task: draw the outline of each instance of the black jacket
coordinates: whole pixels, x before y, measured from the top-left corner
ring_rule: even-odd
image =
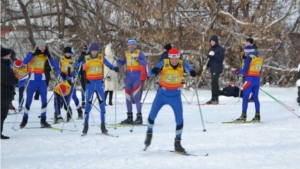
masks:
[[[169,50],[165,50],[167,51],[163,52],[160,58],[160,62],[161,61],[164,59],[168,59],[169,58],[168,55]]]
[[[15,76],[12,70],[9,65],[10,65],[10,60],[1,59],[1,92],[1,99],[11,99],[11,98],[13,91],[13,85],[17,84],[18,83],[18,79]]]
[[[208,52],[209,53],[210,51],[214,51],[214,56],[207,56],[209,57],[209,61],[207,65],[207,68],[210,68],[210,72],[213,73],[222,73],[223,71],[223,64],[225,52],[224,54],[224,48],[219,45],[218,41],[218,37],[214,35],[210,38],[210,42],[212,40],[216,42],[217,43],[213,46],[211,46]]]

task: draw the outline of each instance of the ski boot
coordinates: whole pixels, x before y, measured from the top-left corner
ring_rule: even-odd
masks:
[[[255,122],[260,122],[260,112],[256,112],[255,117],[250,121]]]
[[[67,122],[71,121],[72,117],[72,109],[70,107],[68,112],[67,110],[67,121],[65,122]]]
[[[186,153],[185,149],[181,146],[181,138],[175,138],[175,144],[174,142],[175,151],[178,152],[182,153]]]
[[[121,124],[133,124],[133,117],[132,113],[127,113],[127,119],[126,119],[122,121],[121,120]]]
[[[107,133],[108,131],[106,128],[105,123],[103,122],[101,122],[101,128],[100,126],[101,130],[102,133]]]
[[[146,132],[146,138],[144,142],[145,146],[147,146],[148,147],[151,143],[153,131],[151,130],[150,130]]]
[[[82,120],[83,118],[83,113],[81,109],[76,110],[78,111],[78,119],[76,120]]]
[[[28,117],[23,117],[22,121],[20,125],[20,128],[24,128],[26,125],[28,121]]]
[[[235,120],[237,122],[245,122],[247,117],[246,113],[244,112],[243,111],[241,117]]]
[[[84,123],[84,125],[83,123],[84,127],[82,132],[85,136],[87,134],[89,127],[88,123]]]
[[[41,123],[40,121],[41,127],[42,128],[51,128],[51,125],[50,124],[46,122],[46,117],[41,117]]]
[[[133,121],[133,124],[136,125],[142,125],[143,123],[142,114],[141,113],[137,113],[137,116],[135,121]]]
[[[63,119],[61,115],[59,114],[60,115],[55,115],[54,120],[54,124],[57,124],[63,122]]]

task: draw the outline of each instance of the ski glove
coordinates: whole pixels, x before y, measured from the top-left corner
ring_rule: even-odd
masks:
[[[195,70],[191,70],[190,73],[190,74],[192,77],[196,77],[197,74]]]
[[[207,68],[207,66],[205,64],[203,67],[203,70],[206,70]]]
[[[151,70],[152,72],[152,73],[156,75],[160,72],[160,68],[156,67],[155,67]]]
[[[117,67],[115,67],[114,70],[115,72],[119,72],[119,68]]]
[[[210,51],[208,55],[210,56],[214,56],[215,52],[214,54],[214,51]]]
[[[234,74],[238,74],[239,73],[239,69],[236,69],[231,72]]]

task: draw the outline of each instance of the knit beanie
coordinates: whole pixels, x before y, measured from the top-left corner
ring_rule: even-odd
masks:
[[[73,51],[72,53],[72,48],[68,46],[64,48],[64,53],[71,53],[72,55]]]
[[[180,51],[176,48],[171,48],[168,53],[169,53],[168,57],[171,58],[179,58],[180,56]]]
[[[164,47],[164,49],[169,50],[172,48],[171,44],[166,44]]]
[[[94,50],[99,51],[99,45],[96,43],[92,43],[89,48],[89,51],[93,51]]]
[[[14,65],[17,69],[18,68],[22,67],[22,63],[23,65],[22,60],[16,60],[15,62],[14,60]]]
[[[44,46],[46,45],[46,41],[42,40],[36,40],[35,43],[36,43],[36,47],[43,46]]]
[[[5,48],[1,47],[1,57],[4,57],[10,54],[12,52],[10,50]]]
[[[252,38],[249,38],[245,40],[248,42],[252,45],[253,45],[254,41]]]

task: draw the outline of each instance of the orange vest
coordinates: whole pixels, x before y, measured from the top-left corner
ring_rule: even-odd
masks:
[[[19,78],[24,75],[27,74],[27,67],[24,63],[21,68],[15,68],[17,67],[13,66],[13,71],[17,79],[18,78]]]
[[[35,56],[34,56],[32,60],[28,63],[28,71],[32,73],[41,74],[45,73],[44,72],[44,67],[47,60],[47,58],[45,54],[40,54]]]
[[[164,88],[168,89],[173,90],[180,88],[182,84],[182,80],[184,72],[183,61],[181,60],[180,59],[178,65],[176,69],[173,68],[170,63],[170,59],[164,59],[164,64],[161,72],[160,85],[161,86]]]
[[[252,59],[251,63],[250,61],[250,66],[248,72],[245,74],[248,76],[260,76],[260,73],[262,65],[263,59],[261,57],[257,57],[253,55],[250,55],[250,56]]]
[[[103,79],[103,58],[102,54],[98,54],[98,57],[96,58],[91,58],[90,55],[86,55],[85,57],[86,61],[85,67],[86,73],[86,79],[91,80],[96,80]]]
[[[60,71],[66,74],[68,74],[68,67],[72,68],[70,69],[70,73],[72,73],[76,70],[74,70],[75,58],[71,56],[72,57],[71,59],[67,59],[65,56],[61,56],[60,59]]]
[[[134,53],[130,53],[130,51],[127,51],[125,57],[126,55],[126,70],[129,71],[139,71],[141,70],[141,66],[137,60],[138,56],[139,58],[139,54],[140,50],[136,50]],[[135,57],[136,59],[134,59]]]
[[[61,97],[69,95],[71,91],[71,86],[68,81],[63,81],[59,83],[55,86],[54,90],[57,94],[61,96]],[[66,90],[65,93],[60,92],[62,91],[60,87],[61,83],[62,84],[66,86]]]

